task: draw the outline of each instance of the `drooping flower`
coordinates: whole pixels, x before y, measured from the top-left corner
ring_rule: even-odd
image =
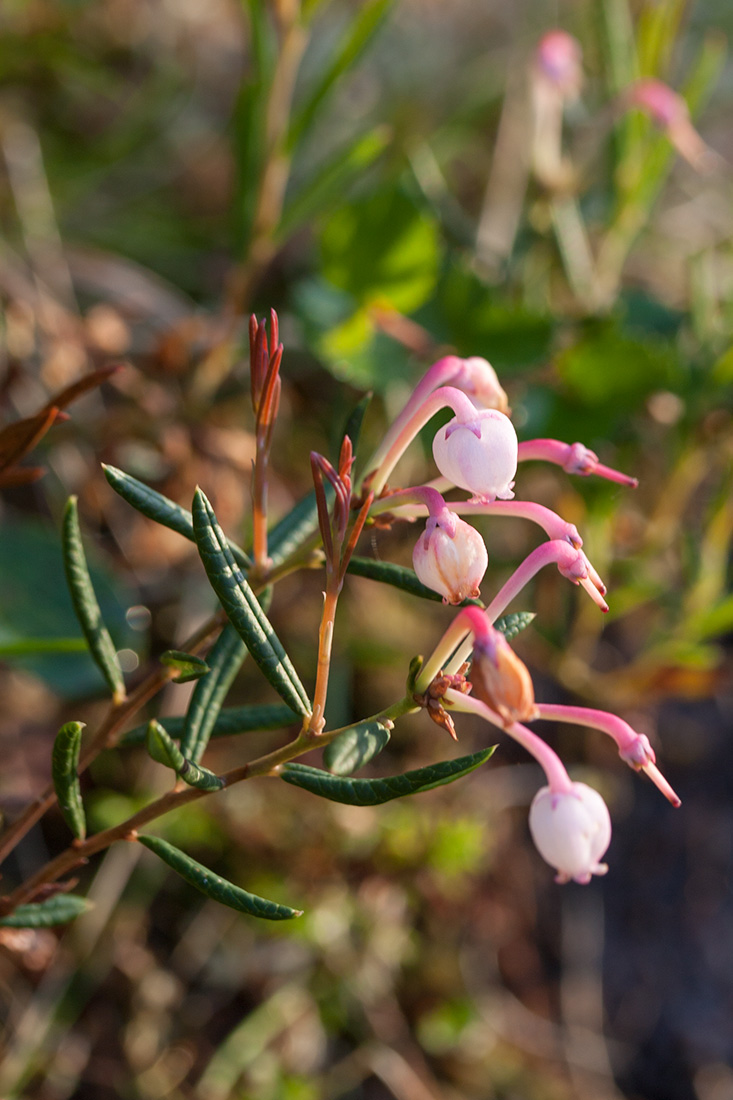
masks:
[[[665,133],[680,155],[699,171],[708,172],[715,168],[720,158],[708,146],[692,124],[687,104],[684,98],[663,82],[653,78],[645,78],[635,82],[628,91],[626,96],[628,104],[645,112]]]
[[[611,820],[606,804],[599,793],[585,784],[575,781],[569,791],[552,791],[549,786],[541,788],[533,799],[529,816],[529,825],[533,840],[542,857],[558,871],[556,881],[563,883],[573,880],[583,884],[588,883],[593,875],[604,875],[608,866],[600,861],[609,846],[611,835]]]
[[[475,409],[475,415],[465,419],[455,417],[435,434],[433,445],[433,455],[441,474],[453,484],[470,492],[479,500],[510,499],[514,496],[512,489],[517,466],[518,441],[513,425],[507,416],[495,409]]]
[[[475,528],[445,508],[445,514],[438,517],[429,516],[425,530],[418,540],[413,553],[413,566],[420,581],[429,588],[441,594],[445,603],[457,604],[469,597],[478,597],[481,582],[488,566],[488,556],[483,538]]]

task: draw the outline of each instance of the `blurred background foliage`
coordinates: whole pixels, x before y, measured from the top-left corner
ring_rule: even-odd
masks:
[[[455,787],[376,810],[313,803],[301,792],[257,782],[161,821],[161,835],[195,849],[234,880],[307,909],[297,928],[266,927],[202,901],[132,846],[119,846],[82,874],[97,907],[65,933],[1,931],[0,992],[6,1027],[0,1094],[43,1100],[105,1097],[288,1100],[561,1100],[626,1096],[655,1100],[721,1100],[733,1096],[730,753],[733,309],[729,36],[733,12],[722,0],[565,0],[563,4],[414,0],[4,0],[0,13],[0,399],[4,424],[29,415],[86,371],[117,361],[125,367],[73,405],[68,422],[53,424],[33,454],[46,476],[4,489],[0,509],[0,668],[3,807],[11,817],[46,784],[54,730],[67,718],[97,721],[101,681],[79,645],[57,547],[62,506],[73,491],[98,548],[94,584],[128,672],[187,636],[211,609],[211,595],[191,544],[142,518],[108,490],[98,461],[119,466],[185,505],[200,482],[229,532],[247,538],[252,427],[246,392],[246,315],[276,307],[286,347],[282,409],[270,489],[274,519],[308,491],[308,451],[334,454],[349,410],[365,389],[375,392],[362,446],[374,445],[425,366],[446,349],[490,359],[508,391],[520,437],[579,439],[642,482],[635,493],[528,465],[518,487],[575,522],[611,593],[605,621],[556,575],[537,578],[532,605],[539,616],[517,643],[544,700],[578,699],[617,709],[652,736],[685,806],[676,814],[617,764],[606,746],[557,730],[562,754],[608,796],[616,828],[607,881],[558,890],[526,841],[524,817],[538,777],[514,747],[503,744],[489,767]],[[449,614],[351,577],[339,616],[328,725],[369,714],[401,693],[410,656],[433,646]],[[528,65],[539,36],[558,24],[582,40],[587,83],[566,114],[565,153],[571,174],[557,186],[533,173]],[[698,175],[643,114],[622,110],[623,92],[637,76],[656,76],[684,92],[705,139],[725,161]],[[152,764],[134,750],[99,757],[84,787],[98,828],[117,821],[161,786]],[[322,577],[310,572],[281,582],[271,616],[303,675],[312,675]],[[421,717],[402,723],[384,759],[397,771],[447,754]],[[522,524],[484,522],[493,591],[530,546]],[[9,873],[25,874],[65,843],[61,819],[53,815],[23,844]],[[373,530],[369,553],[408,563],[415,530]],[[216,742],[210,766],[220,770],[244,759],[242,741]],[[244,668],[231,700],[264,700],[261,682]],[[189,688],[169,686],[156,712],[182,714]],[[425,477],[425,457],[411,452],[400,467],[405,483]],[[248,734],[246,756],[279,744],[277,733]],[[469,720],[459,728],[463,752],[486,741]]]

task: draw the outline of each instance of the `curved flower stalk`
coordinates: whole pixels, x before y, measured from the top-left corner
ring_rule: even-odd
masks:
[[[404,428],[426,399],[440,387],[452,386],[466,393],[477,407],[494,409],[509,414],[507,394],[500,384],[495,370],[485,359],[475,356],[464,359],[450,354],[435,362],[427,371],[415,388],[403,409],[386,432],[382,441],[368,463],[368,471],[379,467]]]
[[[630,725],[618,716],[611,713],[590,708],[551,704],[537,704],[537,717],[541,719],[562,721],[597,729],[612,737],[618,746],[620,758],[635,770],[645,772],[671,804],[678,808],[681,804],[681,800],[656,766],[656,756],[647,736],[637,733]]]
[[[537,792],[530,807],[529,824],[534,843],[543,859],[557,870],[556,882],[563,883],[574,881],[586,885],[594,875],[604,875],[608,869],[606,864],[600,862],[609,845],[611,837],[611,822],[609,812],[600,794],[585,784],[572,781],[560,759],[547,743],[518,721],[506,726],[500,715],[480,700],[449,687],[444,697],[453,709],[473,713],[502,728],[537,760],[545,772],[549,784]]]
[[[574,549],[581,549],[583,541],[575,525],[564,520],[557,513],[539,503],[513,500],[509,501],[451,501],[448,506],[456,515],[522,518],[535,523],[542,528],[551,540],[567,541]],[[411,520],[424,515],[426,506],[417,503],[391,504],[402,499],[403,493],[409,495],[413,490],[402,490],[379,501],[372,509],[371,514],[378,515],[388,511],[397,518]],[[422,488],[434,488],[432,484]]]
[[[502,492],[512,493],[510,483],[516,470],[516,434],[509,418],[497,410],[477,408],[462,390],[449,386],[443,386],[434,391],[415,411],[404,424],[370,479],[370,486],[376,497],[381,493],[396,463],[420,430],[437,412],[446,407],[452,408],[456,417],[437,434],[443,440],[441,447],[447,458],[457,469],[465,467],[470,453],[469,484],[461,485],[478,496],[495,496],[501,493],[492,491],[496,483]],[[456,485],[453,474],[445,471],[438,462],[440,471]],[[495,463],[501,463],[500,469],[493,468]],[[455,435],[452,444],[446,441]]]
[[[647,78],[636,81],[627,92],[625,98],[628,107],[640,109],[650,117],[664,132],[679,154],[698,171],[705,173],[712,171],[722,163],[721,158],[709,148],[692,123],[686,101],[668,85],[654,78]]]
[[[564,106],[578,98],[583,82],[582,49],[577,39],[562,30],[553,30],[544,35],[536,48],[530,75],[533,129],[532,142],[532,167],[537,178],[547,187],[557,190],[567,185],[572,178],[572,172],[562,155],[562,130]]]
[[[533,460],[546,461],[561,467],[568,473],[586,476],[593,474],[614,482],[633,488],[638,487],[638,479],[622,473],[599,462],[597,455],[583,444],[578,442],[571,444],[552,439],[535,439],[520,443],[518,447],[518,462]]]
[[[428,510],[428,517],[425,530],[418,540],[413,552],[413,566],[418,579],[428,587],[442,595],[444,603],[458,604],[468,597],[477,597],[480,593],[480,585],[488,566],[488,556],[484,542],[478,531],[455,514],[437,491],[426,486],[407,491],[414,497],[422,498]]]

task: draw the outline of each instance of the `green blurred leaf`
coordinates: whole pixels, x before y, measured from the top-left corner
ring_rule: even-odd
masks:
[[[125,697],[124,679],[113,641],[104,623],[100,607],[95,594],[81,538],[76,497],[72,496],[68,501],[64,513],[62,546],[65,571],[73,606],[92,655],[109,686],[115,699],[119,700]]]
[[[195,494],[192,512],[197,545],[210,582],[231,622],[245,643],[255,662],[284,701],[293,709],[304,715],[310,713],[311,705],[306,692],[292,664],[248,583],[236,565],[210,503],[199,488]]]
[[[248,892],[230,883],[167,842],[157,837],[147,836],[139,836],[139,842],[149,849],[191,885],[210,898],[235,910],[264,919],[275,920],[291,919],[302,915],[301,911],[268,900]]]
[[[245,705],[223,709],[217,714],[214,724],[209,733],[210,738],[230,736],[249,732],[278,729],[301,722],[301,717],[283,703]],[[157,721],[172,738],[180,738],[184,733],[186,717],[166,717]],[[139,725],[123,735],[118,744],[122,746],[142,745],[145,741],[147,725]]]
[[[199,679],[207,674],[210,670],[209,665],[199,657],[185,652],[174,650],[169,650],[160,655],[161,663],[178,671],[175,681],[177,683],[183,683]]]
[[[91,903],[85,899],[71,894],[61,894],[40,903],[34,903],[18,906],[13,913],[0,919],[0,927],[21,928],[46,928],[68,923],[83,913],[91,907]]]
[[[0,660],[4,657],[28,656],[44,654],[69,654],[88,653],[88,648],[86,639],[82,637],[71,637],[69,638],[20,638],[9,641],[0,641]]]
[[[364,721],[344,731],[325,747],[323,760],[330,773],[342,776],[349,775],[365,765],[383,750],[390,740],[390,728],[378,721]]]
[[[338,207],[328,219],[321,236],[322,274],[334,285],[350,293],[358,303],[384,302],[403,313],[412,312],[433,293],[437,277],[440,253],[436,224],[397,188],[381,190],[372,195]]]
[[[204,753],[224,700],[247,655],[247,648],[232,625],[227,623],[207,657],[210,672],[197,683],[192,694],[184,720],[181,738],[181,750],[186,759],[198,764]]]
[[[673,346],[662,341],[637,339],[621,334],[613,325],[603,324],[590,333],[581,341],[562,352],[555,361],[558,373],[571,396],[589,407],[612,404],[617,411],[619,406],[632,407],[644,397],[658,389],[674,387],[681,377],[681,363]]]
[[[78,773],[78,763],[82,734],[85,724],[77,721],[72,721],[63,725],[56,736],[52,752],[52,779],[60,810],[65,821],[76,838],[83,840],[86,835],[86,822]]]
[[[333,776],[324,771],[301,764],[291,763],[283,765],[280,775],[283,780],[317,795],[334,801],[357,806],[371,806],[447,784],[465,776],[487,761],[495,750],[494,746],[477,753],[414,770],[400,775],[376,779],[350,779]]]
[[[135,478],[112,466],[103,464],[103,471],[110,486],[126,501],[148,518],[178,533],[191,542],[195,542],[195,538],[191,513]],[[251,561],[244,551],[233,542],[227,539],[229,548],[234,557],[244,568],[251,567]]]

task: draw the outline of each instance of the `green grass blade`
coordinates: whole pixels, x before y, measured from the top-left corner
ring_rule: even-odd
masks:
[[[209,739],[253,732],[279,729],[301,722],[300,716],[283,703],[244,705],[223,709],[217,714],[214,724],[209,733]],[[158,720],[158,724],[162,726],[171,738],[181,738],[185,727],[185,717],[167,717]],[[121,746],[132,746],[145,744],[147,725],[143,724],[136,727],[124,734],[118,743]]]
[[[207,676],[198,681],[192,694],[184,721],[181,739],[181,750],[184,757],[195,764],[199,763],[206,748],[224,700],[247,655],[247,649],[234,627],[227,624],[206,658],[210,669]]]
[[[454,781],[468,774],[488,760],[495,750],[494,746],[476,753],[425,767],[399,775],[377,779],[353,779],[334,776],[322,770],[295,763],[284,764],[280,775],[286,782],[333,801],[358,806],[373,806],[395,799],[431,789]]]
[[[360,557],[352,557],[347,568],[346,572],[398,588],[407,593],[436,602],[442,602],[442,596],[422,584],[411,569],[391,563]],[[483,608],[484,604],[479,599],[467,598],[459,606],[475,605]]]
[[[60,894],[41,903],[34,903],[18,906],[13,913],[0,919],[0,927],[19,928],[46,928],[68,923],[90,908],[91,904],[86,899],[70,894]]]
[[[64,511],[62,545],[65,572],[74,609],[93,658],[100,669],[116,700],[121,700],[126,696],[123,676],[113,641],[103,622],[100,608],[92,584],[82,542],[76,496],[71,496]]]
[[[82,733],[85,724],[72,720],[61,727],[56,737],[52,752],[52,779],[60,810],[65,821],[76,838],[84,840],[86,834],[86,822],[81,793],[78,771],[78,764]]]
[[[302,915],[302,911],[271,901],[250,893],[234,885],[216,874],[169,843],[159,838],[150,836],[139,836],[139,841],[188,882],[206,896],[231,908],[263,919],[276,920],[291,919]]]
[[[324,762],[329,772],[341,776],[349,775],[365,765],[383,750],[390,740],[390,729],[379,721],[366,721],[358,724],[344,731],[328,744],[324,752]]]
[[[293,709],[304,715],[311,712],[310,701],[290,660],[252,590],[233,559],[209,501],[200,489],[195,494],[192,512],[197,545],[210,582],[228,617],[263,673],[284,701]]]
[[[191,513],[168,498],[130,475],[112,466],[102,464],[103,471],[110,486],[133,507],[148,518],[178,533],[191,542],[195,542],[195,538]],[[234,557],[244,568],[251,567],[251,560],[243,550],[232,541],[228,540],[229,547]]]

